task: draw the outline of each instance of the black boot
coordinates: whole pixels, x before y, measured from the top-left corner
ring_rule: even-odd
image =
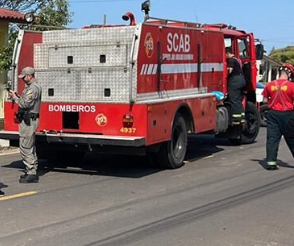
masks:
[[[25,174],[27,175],[21,175],[20,179],[19,180],[20,183],[38,183],[39,179],[40,178],[36,175],[31,175]]]
[[[20,177],[21,179],[25,178],[28,174],[26,172],[22,175],[20,175]]]
[[[270,171],[277,170],[279,170],[279,166],[277,165],[267,165],[266,169]]]
[[[0,192],[0,197],[5,195],[5,194],[1,189]]]

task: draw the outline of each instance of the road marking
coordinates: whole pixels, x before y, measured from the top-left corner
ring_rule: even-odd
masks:
[[[202,159],[208,159],[214,157],[214,155],[209,155],[211,156],[207,156]]]
[[[192,159],[191,159],[184,161],[184,163],[188,163],[196,161],[208,159],[214,157],[214,155],[211,155],[203,157],[199,157]]]
[[[19,153],[19,150],[16,151],[7,153],[0,153],[0,156],[11,155]]]
[[[29,191],[31,192],[27,192],[13,195],[0,197],[0,202],[3,201],[9,200],[13,199],[20,198],[28,196],[34,195],[38,193],[37,191]]]

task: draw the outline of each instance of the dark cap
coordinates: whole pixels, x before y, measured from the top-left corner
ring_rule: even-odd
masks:
[[[22,70],[21,75],[20,73],[18,77],[20,78],[23,78],[27,75],[31,75],[35,74],[35,69],[31,67],[26,67]]]
[[[225,49],[226,53],[234,54],[232,52],[232,48],[230,47],[226,47]]]

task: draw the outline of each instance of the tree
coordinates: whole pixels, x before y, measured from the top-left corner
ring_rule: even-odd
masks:
[[[269,56],[271,58],[281,63],[289,63],[293,65],[294,65],[294,46],[288,46],[288,47],[281,49],[279,49],[273,50]]]
[[[68,0],[14,0],[0,0],[0,6],[7,9],[26,12],[27,11],[34,11],[37,16],[39,20],[38,24],[41,25],[60,27],[68,25],[71,22],[72,14],[69,10],[69,5]],[[6,70],[10,68],[13,51],[15,40],[17,36],[17,29],[11,26],[9,33],[8,45],[4,47],[0,47],[0,69],[4,69]]]
[[[53,2],[50,0],[0,0],[0,6],[3,8],[16,11],[24,12],[30,10],[38,10],[45,6],[47,6],[49,2]]]
[[[275,47],[273,46],[269,54],[270,55],[275,51]]]
[[[52,1],[53,0],[49,1],[48,5],[44,6],[39,13],[37,13],[40,18],[39,24],[44,25],[59,27],[66,26],[71,22],[72,13],[69,10],[69,4],[67,0],[58,0]]]

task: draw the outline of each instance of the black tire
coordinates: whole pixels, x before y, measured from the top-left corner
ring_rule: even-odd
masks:
[[[267,114],[269,109],[267,104],[263,104],[262,106],[261,104],[260,111],[261,125],[262,127],[266,127],[267,125]]]
[[[244,144],[248,144],[253,143],[258,135],[260,127],[260,115],[257,108],[255,104],[251,102],[247,102],[245,111],[246,121],[243,127],[241,135],[241,143]]]
[[[187,128],[185,120],[182,116],[181,114],[177,114],[174,120],[172,130],[171,137],[171,141],[166,142],[162,144],[159,150],[155,155],[155,160],[158,166],[162,168],[169,169],[174,169],[182,167],[184,164],[184,159],[186,154],[187,148]]]

